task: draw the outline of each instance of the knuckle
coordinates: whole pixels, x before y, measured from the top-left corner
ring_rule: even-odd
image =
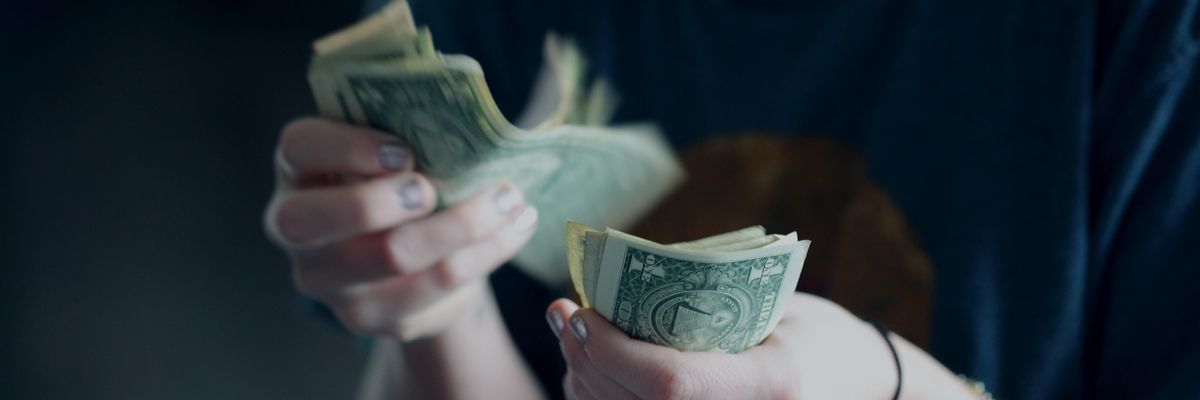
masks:
[[[465,237],[473,240],[482,236],[481,230],[476,221],[474,209],[484,205],[480,202],[466,203],[463,207],[456,207],[448,211],[448,223],[457,229],[452,229]]]
[[[471,278],[464,272],[466,268],[463,261],[457,257],[449,257],[440,261],[434,265],[431,271],[434,275],[435,282],[442,288],[453,288],[461,285]]]
[[[506,219],[504,209],[514,207],[511,194],[506,198],[510,200],[497,200],[495,193],[488,192],[464,202],[461,206],[450,209],[459,234],[473,241],[481,239],[489,235],[501,226],[502,221]]]
[[[284,241],[280,234],[278,224],[278,207],[282,197],[279,192],[276,192],[264,210],[262,218],[262,227],[268,238],[277,244],[282,245]]]
[[[315,127],[327,121],[317,117],[307,116],[294,119],[286,123],[281,129],[281,138],[295,138],[305,136],[308,132],[312,132]]]
[[[346,329],[352,332],[363,334],[373,334],[377,328],[374,318],[374,313],[373,308],[367,301],[360,299],[347,299],[342,301],[334,307],[339,320]]]
[[[316,118],[306,117],[293,120],[284,125],[280,133],[279,148],[285,156],[295,150],[297,145],[301,144],[305,139],[313,124]]]
[[[652,392],[655,398],[664,399],[684,399],[691,398],[696,390],[696,381],[687,371],[680,366],[675,364],[666,364],[656,370],[653,374],[653,379]]]
[[[402,318],[392,324],[391,331],[394,336],[404,342],[415,340],[420,338],[420,336],[414,328],[412,324],[407,322]]]
[[[753,375],[761,377],[761,384],[757,385],[763,391],[758,397],[775,400],[789,400],[801,398],[801,390],[800,381],[793,376],[786,374],[781,374],[778,369],[769,367],[760,363],[749,364],[753,370]],[[784,354],[792,354],[785,351]]]
[[[402,227],[395,230],[391,235],[387,235],[385,239],[375,244],[379,250],[383,263],[394,270],[400,272],[408,271],[419,253],[419,247],[408,233],[407,227]]]
[[[787,380],[785,381],[773,386],[772,390],[767,397],[773,400],[795,400],[800,398],[800,386],[793,380]]]
[[[350,189],[346,195],[345,208],[347,222],[351,227],[356,229],[371,226],[376,217],[376,209],[373,205],[369,191],[369,188],[364,186]]]
[[[412,322],[405,318],[401,318],[392,324],[392,325],[390,334],[404,342],[408,342],[424,338],[429,335],[426,331],[421,329],[419,325]]]
[[[577,373],[584,371],[590,366],[586,364],[590,362],[579,354],[583,349],[578,349],[579,351],[569,351],[564,352],[565,356],[564,358],[569,369]]]
[[[286,197],[275,201],[273,208],[269,213],[273,214],[273,220],[274,228],[280,239],[287,243],[298,244],[302,244],[306,242],[309,234],[303,222],[305,212],[303,204],[290,197]]]

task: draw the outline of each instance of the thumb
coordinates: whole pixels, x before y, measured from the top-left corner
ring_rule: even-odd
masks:
[[[592,309],[578,309],[568,320],[569,329],[583,342],[584,352],[600,372],[606,375],[641,398],[743,398],[748,395],[763,396],[765,371],[772,360],[765,358],[762,352],[731,354],[708,352],[682,352],[676,349],[642,341],[630,337]]]

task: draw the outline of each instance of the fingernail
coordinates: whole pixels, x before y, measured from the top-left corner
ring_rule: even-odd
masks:
[[[406,209],[416,209],[421,207],[424,199],[422,184],[417,179],[409,179],[403,183],[398,192],[398,194],[401,200],[401,205]]]
[[[582,343],[586,343],[588,335],[587,327],[583,319],[579,314],[575,314],[570,318],[570,322],[571,330],[578,340]]]
[[[378,151],[377,156],[378,161],[383,168],[389,170],[396,171],[405,169],[409,158],[408,151],[403,147],[396,144],[387,143],[382,145]]]
[[[561,339],[561,333],[564,327],[564,322],[560,313],[551,309],[546,315],[547,321],[555,337]]]
[[[517,231],[523,231],[533,227],[537,220],[538,212],[533,206],[528,206],[514,222],[514,226]]]
[[[503,214],[507,214],[516,209],[520,201],[519,197],[511,185],[506,185],[497,192],[493,197],[493,203],[499,213]]]

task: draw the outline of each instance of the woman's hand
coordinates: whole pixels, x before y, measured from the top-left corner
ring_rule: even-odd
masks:
[[[580,308],[568,300],[561,299],[551,304],[547,316],[552,329],[560,336],[561,350],[569,368],[562,385],[570,399],[891,399],[897,384],[897,373],[891,352],[878,331],[834,303],[812,295],[796,293],[774,332],[758,346],[738,354],[684,352],[630,338],[592,310]],[[905,398],[973,398],[965,385],[916,347],[893,334],[905,371]],[[942,386],[933,391],[913,385],[927,383]]]
[[[302,292],[329,305],[347,328],[357,333],[389,336],[406,341],[438,334],[469,313],[465,311],[486,297],[486,275],[513,256],[528,241],[536,227],[536,211],[525,203],[518,187],[505,182],[450,208],[432,214],[437,196],[429,180],[413,170],[413,153],[394,139],[371,129],[307,117],[284,127],[276,153],[277,187],[265,214],[265,228],[271,238],[291,256],[295,284]]]

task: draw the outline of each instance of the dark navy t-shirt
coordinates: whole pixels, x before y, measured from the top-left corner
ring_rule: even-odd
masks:
[[[1200,1],[1047,2],[680,0],[673,1],[411,0],[418,25],[429,25],[441,51],[469,54],[479,60],[500,108],[511,117],[522,111],[540,63],[543,34],[552,30],[577,38],[597,73],[612,81],[621,94],[618,121],[656,121],[680,149],[722,133],[751,130],[831,137],[861,152],[871,178],[887,192],[910,221],[930,259],[934,276],[930,353],[951,370],[983,380],[999,398],[1200,398],[1200,256],[1200,151]],[[547,383],[557,390],[562,362],[537,361],[558,356],[551,336],[517,340]],[[542,324],[543,299],[531,297],[503,306],[511,324]],[[522,284],[514,270],[496,276],[497,285]]]

